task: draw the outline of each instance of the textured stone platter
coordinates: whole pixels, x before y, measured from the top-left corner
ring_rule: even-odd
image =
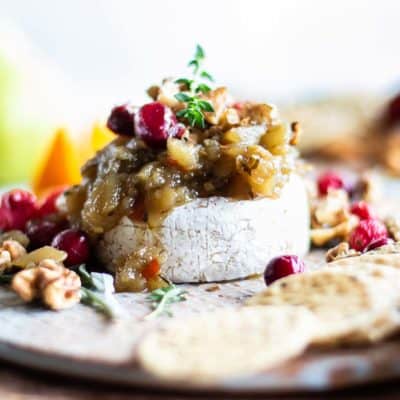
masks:
[[[255,375],[219,382],[211,386],[199,388],[192,385],[161,382],[140,370],[135,361],[135,345],[142,335],[156,323],[162,323],[162,319],[155,321],[144,321],[143,317],[151,310],[144,294],[118,294],[117,298],[124,311],[122,318],[114,323],[110,323],[91,309],[81,305],[62,312],[44,310],[38,306],[26,306],[11,292],[5,288],[0,288],[0,358],[23,366],[81,378],[86,378],[135,387],[155,387],[176,390],[194,391],[207,390],[218,392],[281,392],[327,390],[371,382],[400,376],[400,341],[394,340],[374,347],[323,352],[310,351],[301,357],[273,370]],[[184,285],[188,292],[187,301],[173,305],[174,318],[183,318],[191,314],[223,307],[235,307],[242,303],[244,299],[264,287],[261,278],[222,284]],[[322,258],[320,253],[312,253],[307,260],[310,266],[317,267]]]
[[[162,382],[140,370],[135,360],[135,347],[141,336],[163,320],[144,321],[143,317],[151,310],[145,294],[117,294],[117,299],[124,311],[122,319],[111,324],[93,310],[82,305],[60,312],[52,312],[37,306],[24,305],[8,288],[0,287],[0,359],[31,368],[70,376],[135,387],[144,387],[187,392],[207,391],[229,393],[254,393],[320,391],[335,389],[400,377],[400,339],[396,339],[371,347],[335,350],[320,352],[312,351],[275,369],[258,374],[219,382],[210,386],[201,388],[183,383]],[[184,318],[188,315],[224,307],[237,307],[247,298],[264,287],[261,278],[220,284],[183,285],[188,292],[187,301],[172,305],[173,318]],[[387,179],[384,186],[387,202],[385,208],[399,212],[400,184],[398,180]],[[312,252],[306,261],[309,268],[317,268],[323,259],[322,252]]]

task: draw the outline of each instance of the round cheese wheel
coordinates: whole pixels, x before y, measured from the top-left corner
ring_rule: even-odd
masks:
[[[222,281],[243,278],[263,272],[268,262],[274,257],[285,254],[304,255],[309,249],[309,209],[307,195],[303,179],[294,174],[284,188],[280,197],[276,199],[262,198],[251,200],[236,200],[220,197],[201,198],[175,208],[167,216],[159,227],[151,228],[145,223],[136,223],[125,216],[117,226],[105,234],[98,247],[98,255],[109,269],[114,269],[116,261],[146,246],[157,246],[162,252],[165,259],[161,267],[161,274],[174,283],[178,283]]]

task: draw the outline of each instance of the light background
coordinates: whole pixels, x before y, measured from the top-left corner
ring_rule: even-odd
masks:
[[[400,82],[400,0],[338,0],[334,1],[302,0],[269,1],[265,0],[60,0],[0,0],[0,22],[13,25],[25,33],[35,48],[57,67],[61,82],[65,79],[65,91],[75,100],[81,116],[101,112],[111,104],[130,99],[138,102],[144,100],[144,91],[150,84],[157,83],[162,77],[183,72],[197,42],[202,44],[208,55],[208,68],[219,81],[230,86],[237,95],[244,98],[265,99],[273,102],[311,96],[329,92],[390,90]]]

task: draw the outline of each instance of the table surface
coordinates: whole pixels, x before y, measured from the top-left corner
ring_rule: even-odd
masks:
[[[170,393],[169,394],[121,388],[68,379],[63,377],[39,373],[15,367],[6,363],[0,363],[0,400],[7,400],[106,400],[161,400],[208,399],[217,397],[208,395],[194,396]],[[359,399],[396,400],[400,398],[400,380],[333,393],[315,394],[300,394],[289,396],[257,396],[252,398],[279,399],[283,400],[297,398],[310,400]],[[234,399],[248,399],[251,397],[241,396],[235,396]],[[224,395],[217,398],[225,399]]]

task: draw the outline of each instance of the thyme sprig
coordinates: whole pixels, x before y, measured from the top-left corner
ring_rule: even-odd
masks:
[[[81,279],[82,286],[81,289],[81,302],[93,308],[97,311],[105,315],[107,318],[114,319],[120,316],[121,312],[119,305],[113,296],[114,288],[112,276],[110,274],[98,273],[89,273],[86,269],[85,265],[81,265],[78,269],[78,273]]]
[[[186,292],[171,283],[169,286],[157,289],[151,292],[148,297],[148,300],[152,302],[153,311],[145,317],[146,320],[150,320],[159,316],[164,315],[173,316],[169,309],[169,305],[173,303],[185,301],[186,297],[185,296]]]
[[[203,62],[205,58],[205,53],[203,49],[200,45],[197,45],[194,57],[187,65],[192,68],[192,78],[180,78],[175,81],[177,83],[185,86],[186,92],[176,93],[175,98],[180,102],[186,103],[186,108],[183,109],[177,112],[178,117],[186,119],[192,127],[196,127],[205,128],[205,119],[204,112],[213,112],[214,108],[210,102],[202,99],[198,95],[202,93],[205,94],[212,90],[205,82],[199,82],[199,79],[207,80],[213,83],[213,79],[212,75],[203,69]]]

